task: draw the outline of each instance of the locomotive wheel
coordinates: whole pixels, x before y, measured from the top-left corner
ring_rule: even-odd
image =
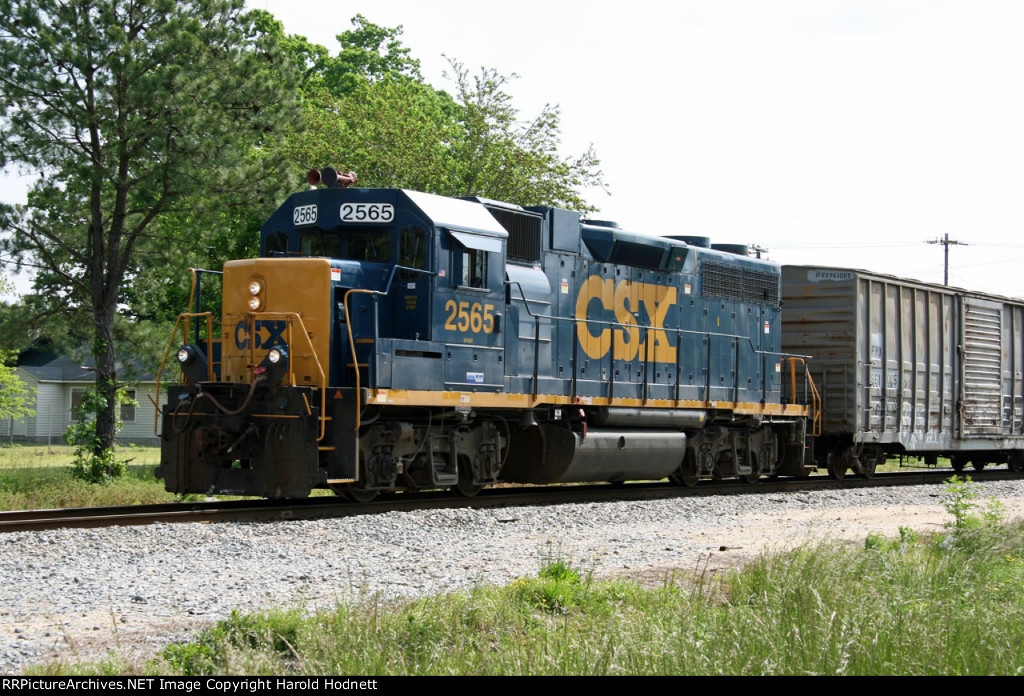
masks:
[[[958,474],[964,471],[967,461],[961,454],[954,454],[950,456],[951,468]]]
[[[760,479],[760,473],[751,473],[747,474],[744,474],[739,477],[745,483],[753,485],[758,483]]]
[[[474,484],[465,482],[461,477],[455,487],[458,494],[464,497],[469,498],[476,496],[479,492],[483,490],[484,486],[483,484]]]
[[[474,483],[472,469],[468,462],[465,458],[460,457],[458,472],[458,479],[455,488],[456,492],[463,497],[470,498],[475,496],[484,488],[483,484]]]
[[[344,494],[354,502],[362,504],[372,502],[378,495],[380,491],[363,488],[358,488],[354,486],[350,486],[344,489]]]
[[[670,480],[675,484],[691,488],[697,486],[699,479],[696,463],[696,458],[694,452],[688,451],[684,456],[683,461],[678,469],[674,473],[670,475]]]
[[[1016,472],[1018,473],[1024,470],[1024,455],[1020,452],[1015,451],[1008,454],[1008,467],[1011,472]]]

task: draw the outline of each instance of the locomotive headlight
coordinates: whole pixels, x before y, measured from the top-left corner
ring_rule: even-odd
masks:
[[[265,375],[264,379],[269,386],[277,386],[283,382],[289,371],[289,358],[287,346],[282,345],[276,345],[271,347],[264,358],[256,369],[256,373]]]
[[[179,348],[176,355],[180,368],[188,383],[195,385],[210,378],[208,363],[205,354],[200,347],[193,345],[184,345]]]
[[[263,287],[259,280],[252,280],[249,285],[249,290],[250,294],[254,295],[258,295],[262,291]]]
[[[257,296],[253,296],[249,299],[248,304],[249,308],[253,311],[256,311],[260,309],[262,305],[262,300]]]

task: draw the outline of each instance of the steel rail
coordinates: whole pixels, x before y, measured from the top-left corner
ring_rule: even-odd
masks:
[[[735,481],[701,481],[694,489],[663,482],[645,482],[620,485],[596,484],[540,486],[515,486],[490,488],[473,498],[459,497],[444,491],[434,491],[385,495],[371,503],[357,504],[338,497],[321,497],[287,501],[251,500],[173,503],[149,505],[0,512],[0,532],[38,531],[62,528],[88,528],[165,523],[198,522],[307,520],[425,509],[487,508],[656,499],[719,495],[778,494],[819,490],[908,485],[939,485],[953,475],[952,470],[935,470],[881,473],[870,479],[849,477],[840,482],[821,474],[802,479],[761,479],[756,485]],[[971,473],[974,481],[1019,479],[1020,475],[1005,469]]]

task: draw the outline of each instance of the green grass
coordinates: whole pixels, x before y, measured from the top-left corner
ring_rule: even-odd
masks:
[[[125,446],[118,449],[118,455],[129,460],[125,477],[111,483],[100,485],[87,483],[72,476],[73,447],[65,446],[15,446],[0,447],[0,510],[40,509],[100,506],[171,502],[177,499],[175,495],[164,490],[163,482],[155,478],[154,471],[159,462],[159,448]]]
[[[297,608],[250,615],[236,614],[199,634],[194,642],[171,645],[141,669],[112,657],[103,663],[73,668],[77,673],[110,673],[115,670],[188,675],[229,674],[526,675],[738,675],[811,674],[815,675],[1022,674],[1024,666],[1024,522],[1002,524],[980,515],[973,524],[959,526],[954,522],[941,534],[923,537],[904,527],[895,539],[872,534],[861,546],[830,541],[761,557],[746,568],[715,580],[700,573],[687,577],[667,577],[659,587],[646,587],[624,580],[597,580],[565,559],[548,559],[538,573],[502,587],[482,586],[469,592],[396,602],[375,599],[311,615]],[[66,673],[70,668],[58,665],[41,671]]]
[[[183,498],[165,490],[163,480],[156,478],[154,473],[160,458],[160,448],[127,445],[118,447],[117,456],[128,460],[125,476],[103,484],[89,483],[73,476],[72,471],[74,448],[64,445],[56,446],[2,445],[0,449],[0,511],[150,504],[173,502]],[[334,496],[330,490],[313,490],[311,496]],[[237,496],[216,496],[223,501],[245,499]],[[189,495],[185,499],[202,499],[200,495]]]

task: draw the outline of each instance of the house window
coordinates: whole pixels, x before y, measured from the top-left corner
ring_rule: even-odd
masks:
[[[125,390],[126,397],[131,400],[131,403],[120,405],[120,421],[127,423],[132,423],[136,421],[136,389]],[[70,420],[75,423],[79,420],[76,410],[79,406],[87,390],[84,388],[73,388],[71,392],[71,405]]]
[[[136,409],[137,405],[136,398],[136,390],[130,389],[125,391],[125,396],[132,401],[131,403],[125,404],[121,404],[120,409],[120,417],[122,422],[127,423],[135,422],[136,418]]]
[[[70,421],[75,422],[79,420],[77,411],[76,410],[80,405],[83,398],[86,392],[86,388],[72,388],[71,393]]]

